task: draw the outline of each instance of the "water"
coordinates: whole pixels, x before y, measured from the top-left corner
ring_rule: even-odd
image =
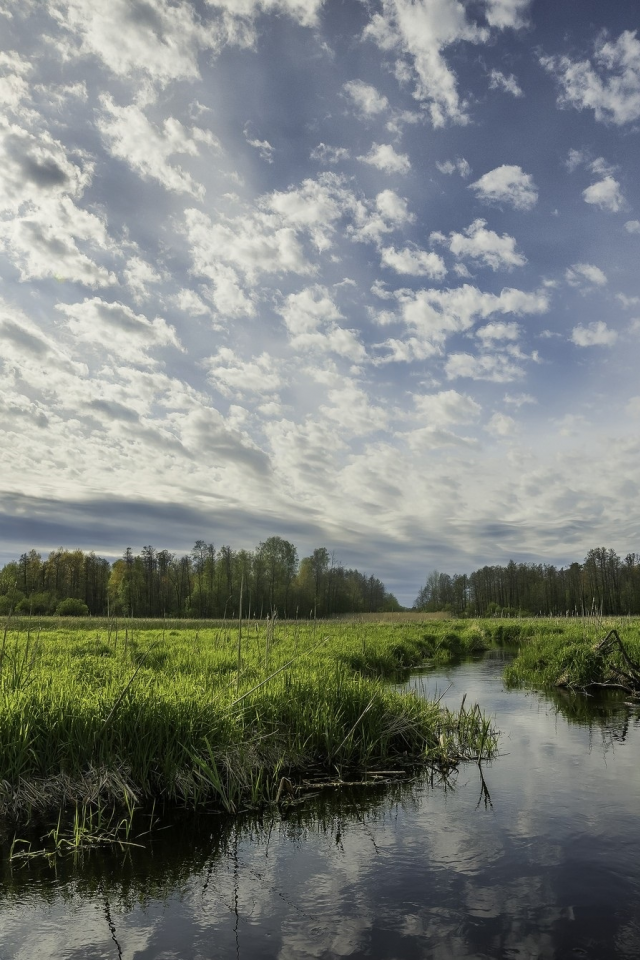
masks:
[[[452,785],[422,781],[390,790],[352,791],[336,799],[328,795],[281,818],[235,823],[215,815],[175,824],[141,851],[95,851],[76,862],[66,858],[54,867],[35,862],[17,869],[4,864],[0,897],[0,960],[96,960],[102,958],[149,960],[368,958],[391,960],[479,958],[526,960],[537,958],[591,958],[601,960],[640,958],[640,710],[618,700],[597,701],[505,690],[501,681],[502,653],[446,670],[412,677],[408,685],[457,707],[464,693],[491,714],[502,733],[500,758],[484,766],[484,786],[477,765],[463,766]]]

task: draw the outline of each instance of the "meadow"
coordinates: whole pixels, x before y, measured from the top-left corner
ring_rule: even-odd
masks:
[[[485,649],[485,632],[472,622],[452,626],[448,621],[366,622],[261,621],[239,622],[41,619],[20,619],[5,623],[0,652],[0,814],[18,822],[66,808],[76,809],[76,830],[91,835],[95,811],[172,803],[194,810],[213,805],[232,813],[270,803],[294,803],[325,784],[392,779],[422,765],[446,770],[465,760],[488,759],[496,750],[496,736],[478,707],[464,704],[455,713],[411,694],[394,691],[390,683],[409,668]]]

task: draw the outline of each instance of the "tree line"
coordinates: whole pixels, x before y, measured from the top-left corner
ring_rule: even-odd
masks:
[[[0,570],[0,614],[17,613],[37,615],[86,613],[104,616],[224,618],[238,616],[242,591],[242,617],[326,617],[338,614],[400,610],[398,602],[378,578],[341,566],[325,547],[316,548],[311,555],[299,560],[296,546],[281,537],[272,536],[251,551],[223,546],[216,550],[213,544],[199,539],[189,553],[181,555],[147,545],[136,555],[129,546],[115,563],[81,550],[54,549],[45,560],[35,549],[27,552]]]
[[[461,616],[524,615],[583,615],[593,613],[604,615],[640,615],[640,555],[631,552],[622,558],[612,549],[598,547],[589,551],[583,563],[576,562],[561,568],[548,564],[510,562],[505,566],[485,566],[467,575],[432,572],[415,600],[415,608],[421,611],[449,611]]]

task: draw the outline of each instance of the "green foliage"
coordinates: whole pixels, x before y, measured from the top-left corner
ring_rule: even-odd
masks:
[[[640,623],[638,619],[618,621],[610,620],[604,621],[590,618],[580,623],[570,620],[561,625],[554,621],[536,620],[531,623],[531,630],[528,635],[522,634],[518,655],[505,671],[505,680],[510,684],[525,684],[543,687],[568,686],[580,689],[593,684],[605,684],[617,681],[616,668],[626,669],[618,649],[598,649],[599,643],[611,628],[616,627],[630,655],[636,662],[640,660]]]
[[[25,813],[37,803],[25,785],[63,783],[65,788],[43,787],[43,804],[62,795],[80,803],[91,771],[105,771],[99,782],[108,785],[110,802],[134,792],[141,801],[157,798],[193,807],[213,801],[232,811],[246,804],[274,800],[282,776],[294,779],[314,771],[337,772],[429,762],[450,764],[467,757],[488,756],[496,744],[480,714],[461,718],[413,695],[394,692],[383,681],[396,676],[400,668],[422,662],[427,651],[423,624],[301,623],[244,624],[241,667],[238,677],[238,623],[164,629],[128,621],[124,629],[113,621],[93,621],[90,632],[80,619],[60,627],[60,621],[44,621],[35,639],[24,620],[8,631],[0,674],[0,767],[7,792],[0,783],[0,810]],[[267,628],[269,632],[269,669],[264,669]],[[444,650],[447,624],[438,625]]]
[[[67,616],[78,617],[87,616],[89,612],[88,606],[81,600],[74,598],[66,598],[58,603],[56,607],[56,614],[59,616]]]

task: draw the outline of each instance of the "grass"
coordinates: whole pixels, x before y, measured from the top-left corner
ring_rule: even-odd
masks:
[[[624,689],[625,683],[620,686],[621,672],[629,673],[623,654],[617,645],[601,644],[611,630],[616,630],[628,654],[637,664],[640,660],[640,620],[625,618],[607,619],[588,618],[576,620],[557,620],[527,621],[525,633],[516,639],[520,646],[516,658],[504,671],[507,684],[546,687],[564,687],[583,691],[595,687],[607,687]]]
[[[36,625],[22,621],[8,625],[0,652],[0,814],[24,822],[37,813],[75,807],[80,824],[87,822],[87,807],[145,805],[159,801],[196,810],[211,803],[231,813],[298,795],[304,778],[340,780],[378,770],[402,770],[426,764],[447,768],[465,759],[485,759],[494,753],[497,739],[476,707],[454,713],[412,695],[393,691],[385,681],[426,660],[441,661],[486,647],[484,630],[472,622],[332,623],[245,623],[240,637],[237,623],[155,623],[94,621],[90,624],[50,619]]]

